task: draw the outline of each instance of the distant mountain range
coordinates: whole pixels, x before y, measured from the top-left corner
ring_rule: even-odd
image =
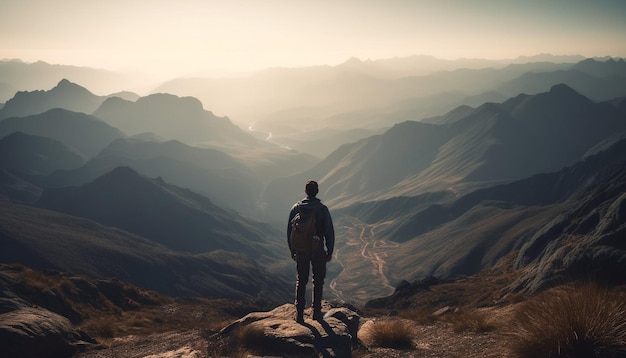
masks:
[[[22,91],[18,92],[9,100],[4,105],[0,112],[0,119],[11,117],[21,117],[38,114],[57,108],[61,108],[75,112],[90,113],[94,112],[108,97],[123,98],[130,100],[135,100],[140,97],[135,93],[125,92],[116,93],[108,96],[99,96],[95,95],[85,88],[69,81],[63,78],[55,87],[50,90]]]
[[[0,241],[3,249],[0,253],[0,261],[18,263],[39,269],[52,269],[103,278],[113,277],[170,295],[222,297],[238,299],[260,298],[281,302],[291,296],[291,283],[287,284],[281,277],[271,273],[244,254],[219,250],[195,255],[171,250],[154,242],[115,228],[103,226],[93,221],[46,210],[0,201],[0,226],[2,230]]]
[[[59,141],[46,137],[30,135],[20,132],[14,132],[0,139],[0,168],[12,172],[30,176],[35,175],[45,176],[57,170],[64,170],[77,168],[81,166],[85,163],[85,158],[77,153],[72,151]]]
[[[286,252],[284,232],[289,207],[304,195],[302,186],[308,178],[320,181],[320,198],[330,207],[337,233],[336,256],[329,266],[329,296],[362,302],[393,290],[395,283],[432,276],[450,279],[502,268],[516,273],[507,290],[533,293],[564,279],[590,274],[611,283],[622,282],[608,271],[623,272],[624,252],[619,240],[624,234],[623,206],[626,126],[626,66],[623,60],[586,60],[575,63],[563,59],[562,63],[541,62],[482,66],[479,62],[465,68],[420,73],[408,59],[383,62],[352,60],[340,66],[302,69],[273,69],[246,79],[213,81],[185,79],[176,84],[194,83],[207,90],[206,95],[255,116],[247,132],[226,117],[213,115],[213,104],[180,94],[157,93],[138,98],[101,97],[67,80],[48,91],[23,92],[8,101],[1,113],[22,113],[0,119],[0,261],[93,275],[118,277],[138,285],[177,295],[214,295],[224,297],[290,299],[294,265]],[[306,149],[309,155],[277,144]]]
[[[420,198],[408,199],[400,205],[386,205],[382,202],[360,205],[345,210],[355,217],[369,217],[368,224],[379,227],[376,234],[378,239],[402,242],[386,251],[389,258],[387,272],[396,280],[409,277],[417,280],[432,276],[448,279],[473,274],[494,266],[505,257],[510,257],[508,269],[520,270],[520,277],[508,287],[510,291],[536,292],[544,288],[573,279],[592,279],[613,284],[624,284],[624,276],[610,273],[624,272],[626,253],[620,241],[626,232],[626,221],[621,219],[625,205],[626,181],[626,140],[621,140],[605,150],[560,171],[537,175],[518,181],[473,192],[456,200],[429,206],[419,206]],[[388,218],[399,218],[391,223]]]
[[[189,97],[182,98],[168,94],[154,94],[131,101],[116,97],[107,99],[93,114],[130,135],[151,132],[164,138],[175,139],[194,145],[213,142],[250,145],[256,144],[256,139],[233,124],[228,118],[216,116],[212,113],[203,109],[202,103],[195,98]]]
[[[100,94],[108,94],[129,91],[138,91],[152,81],[141,75],[135,75],[94,68],[56,64],[52,64],[41,61],[30,63],[15,59],[0,59],[0,102],[4,102],[11,98],[18,92],[40,90],[52,87],[63,79],[67,79],[73,82],[81,84]]]
[[[56,108],[40,114],[23,117],[11,117],[0,121],[0,138],[19,131],[27,134],[46,137],[59,141],[69,148],[87,159],[93,157],[114,140],[126,136],[119,129],[114,128],[97,118],[87,114]]]
[[[224,210],[216,206],[207,199],[190,191],[168,184],[161,179],[147,179],[128,167],[118,167],[89,183],[76,187],[46,190],[35,204],[36,206],[90,219],[107,226],[113,226],[149,239],[174,250],[201,253],[220,249],[229,251],[250,253],[257,257],[269,256],[274,259],[281,258],[276,254],[281,250],[276,240],[268,241],[268,238],[278,237],[279,233],[268,225],[250,221],[231,211]]]
[[[498,183],[519,179],[543,172],[554,171],[583,159],[586,153],[604,141],[626,132],[626,123],[622,110],[607,102],[595,103],[564,85],[556,85],[548,92],[535,95],[520,95],[500,104],[488,103],[473,110],[453,111],[446,118],[455,117],[454,121],[447,119],[441,121],[448,124],[438,125],[410,121],[398,124],[381,135],[373,136],[355,143],[344,145],[313,168],[288,178],[278,179],[267,188],[267,200],[278,199],[272,205],[285,207],[295,198],[278,194],[286,188],[295,193],[307,178],[319,178],[321,184],[320,195],[332,204],[344,206],[359,201],[381,200],[397,196],[412,196],[431,191],[449,190],[457,194]]]

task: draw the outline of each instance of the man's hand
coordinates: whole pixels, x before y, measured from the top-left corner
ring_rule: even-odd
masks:
[[[291,252],[291,257],[295,262],[297,257],[297,256],[296,252]]]
[[[332,258],[332,254],[327,254],[326,257],[326,262],[330,262]]]

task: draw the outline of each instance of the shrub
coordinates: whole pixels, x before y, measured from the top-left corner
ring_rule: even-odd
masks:
[[[233,330],[231,335],[213,334],[207,337],[207,349],[209,357],[248,357],[253,352],[266,352],[271,345],[271,340],[265,334],[264,327],[252,324],[237,327]]]
[[[447,319],[451,324],[452,328],[455,332],[470,331],[478,333],[490,332],[496,330],[496,325],[491,322],[488,318],[488,314],[481,311],[474,310],[472,311],[461,312],[450,315]]]
[[[117,330],[118,323],[117,319],[113,317],[108,316],[93,318],[84,323],[82,328],[88,333],[96,337],[103,338],[112,338],[116,336],[118,329]]]
[[[549,290],[521,304],[514,313],[511,330],[512,340],[511,350],[514,356],[523,357],[621,357],[626,355],[626,302],[624,295],[618,293],[594,284],[584,284],[578,287],[574,285],[563,286]]]
[[[368,321],[358,332],[359,338],[363,344],[369,347],[378,347],[400,349],[409,349],[413,348],[414,331],[410,322],[404,320],[390,319]]]

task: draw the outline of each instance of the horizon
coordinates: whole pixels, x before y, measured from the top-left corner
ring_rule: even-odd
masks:
[[[188,76],[231,77],[275,67],[335,66],[355,57],[363,61],[425,55],[445,60],[468,59],[504,60],[547,54],[558,56],[575,55],[586,57],[626,57],[626,42],[622,39],[626,30],[626,2],[612,0],[594,1],[541,1],[509,2],[486,0],[471,4],[456,0],[436,2],[396,0],[385,2],[370,1],[322,2],[304,1],[296,3],[276,0],[261,3],[249,0],[219,1],[184,0],[175,4],[164,1],[147,1],[94,3],[66,0],[50,3],[39,0],[27,0],[0,5],[0,59],[20,59],[27,63],[42,61],[47,63],[145,74],[161,80]]]

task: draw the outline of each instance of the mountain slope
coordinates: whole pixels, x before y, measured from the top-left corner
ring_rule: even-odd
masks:
[[[522,274],[522,278],[511,287],[534,291],[569,278],[580,278],[588,274],[599,280],[623,281],[623,276],[615,277],[610,272],[623,272],[626,253],[620,240],[626,231],[626,226],[621,218],[624,210],[626,186],[626,140],[622,140],[607,150],[591,156],[584,161],[554,173],[536,175],[520,181],[475,191],[452,202],[434,205],[427,208],[416,208],[411,215],[397,216],[392,208],[388,215],[400,219],[379,221],[376,230],[376,239],[401,243],[387,250],[387,255],[392,258],[386,271],[395,280],[423,278],[432,275],[444,278],[454,278],[460,275],[470,275],[492,267],[504,257],[515,255],[514,265]]]
[[[280,198],[280,192],[286,188],[297,194],[301,185],[309,178],[317,178],[321,185],[320,196],[336,206],[345,206],[358,201],[379,200],[399,196],[414,196],[425,192],[447,190],[460,194],[496,183],[520,179],[537,173],[558,170],[579,160],[596,145],[626,131],[626,120],[616,107],[607,103],[594,103],[564,85],[557,85],[548,92],[533,96],[521,95],[499,104],[489,103],[479,107],[448,125],[433,125],[415,122],[405,122],[395,126],[380,136],[374,136],[352,144],[344,145],[313,168],[297,175],[275,181],[268,188],[268,197]],[[275,205],[288,206],[295,198],[283,196],[284,200],[277,200]]]
[[[139,286],[155,290],[168,295],[221,297],[242,299],[259,298],[282,302],[292,295],[291,286],[281,278],[269,273],[255,262],[244,255],[220,250],[198,255],[173,251],[151,241],[118,229],[103,226],[92,221],[46,210],[0,201],[0,251],[0,262],[19,263],[38,269],[51,269],[102,278],[114,277]]]
[[[50,90],[22,91],[16,93],[14,97],[8,100],[0,111],[0,118],[17,117],[21,117],[38,114],[42,113],[55,108],[63,108],[74,112],[91,113],[98,108],[101,104],[109,96],[98,96],[81,86],[71,82],[66,79],[62,79],[55,87]],[[118,93],[112,96],[136,99],[137,95],[126,93]]]
[[[148,177],[162,177],[166,182],[192,190],[210,198],[220,206],[233,208],[240,213],[251,213],[258,208],[254,189],[257,184],[254,173],[238,160],[223,152],[214,149],[192,147],[178,141],[156,142],[128,139],[118,139],[102,150],[100,154],[78,169],[55,172],[46,178],[45,187],[77,186],[88,183],[120,166],[128,166]]]
[[[160,179],[151,180],[126,167],[119,167],[89,183],[75,188],[47,189],[43,194],[36,206],[87,218],[108,226],[113,226],[144,237],[175,250],[196,253],[207,252],[220,249],[248,254],[254,257],[280,258],[278,243],[268,238],[280,236],[267,225],[252,222],[232,212],[225,211],[213,204],[207,199],[190,191],[167,184]]]
[[[86,114],[60,109],[53,109],[41,114],[22,117],[11,117],[0,121],[0,137],[4,137],[14,132],[22,132],[27,134],[51,138],[60,142],[66,146],[87,158],[91,158],[111,142],[116,139],[125,137],[124,133],[117,129],[112,127],[95,117]]]
[[[253,145],[257,143],[253,137],[236,126],[226,117],[219,117],[208,111],[204,110],[201,102],[194,97],[180,97],[168,94],[161,93],[139,98],[135,103],[119,98],[108,98],[93,114],[130,135],[151,132],[164,138],[179,140],[193,145],[205,142],[216,142],[225,145]]]
[[[0,102],[4,102],[14,96],[17,91],[31,91],[46,88],[50,88],[57,84],[63,79],[69,79],[74,82],[82,84],[98,93],[111,93],[120,91],[126,89],[130,81],[128,76],[122,74],[100,69],[93,68],[51,64],[41,61],[30,63],[23,62],[19,60],[0,60],[0,77],[3,81],[0,85]]]
[[[29,175],[47,175],[56,170],[65,169],[71,169],[79,167],[85,163],[85,159],[79,155],[73,152],[61,143],[52,139],[38,136],[28,135],[21,132],[15,132],[0,139],[0,169],[4,169],[13,172]]]

